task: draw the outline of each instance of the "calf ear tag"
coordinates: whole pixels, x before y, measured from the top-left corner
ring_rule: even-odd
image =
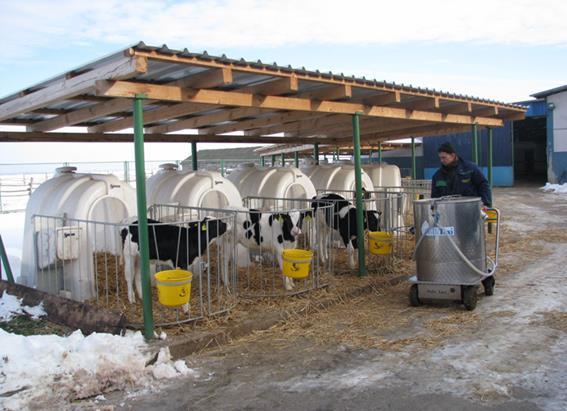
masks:
[[[207,227],[206,229],[206,224],[204,224],[201,226],[201,230],[204,231],[206,231]]]
[[[306,217],[305,215],[304,221],[309,221],[313,218],[311,216],[307,215]]]
[[[280,224],[283,224],[283,217],[279,216],[277,220]]]

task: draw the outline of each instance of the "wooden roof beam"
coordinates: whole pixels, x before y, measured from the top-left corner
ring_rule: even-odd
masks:
[[[259,96],[248,93],[198,89],[186,89],[178,87],[129,82],[125,81],[97,81],[96,95],[119,97],[133,97],[139,94],[144,94],[150,99],[200,103],[205,104],[215,104],[229,106],[251,107],[276,110],[291,110],[330,113],[352,114],[359,113],[365,116],[404,119],[409,121],[416,120],[458,124],[472,124],[476,121],[479,125],[494,126],[502,126],[503,122],[499,119],[440,113],[389,107],[371,106],[358,103],[323,101],[316,101],[292,97],[270,96]]]
[[[329,86],[322,89],[304,93],[299,94],[298,97],[310,99],[315,100],[330,100],[334,101],[339,100],[346,100],[352,98],[352,86],[348,85],[337,85],[335,86]]]
[[[373,105],[382,106],[401,102],[401,93],[398,91],[395,91],[385,94],[367,97],[363,100],[365,104]]]
[[[431,97],[415,99],[411,101],[406,103],[402,103],[402,107],[413,110],[438,110],[440,107],[440,98],[431,96]]]
[[[0,131],[0,142],[134,142],[134,135],[127,133],[71,133],[51,132],[47,133],[39,132],[14,132]],[[312,144],[318,141],[314,139],[305,137],[278,137],[258,136],[250,137],[235,135],[198,135],[176,134],[153,134],[145,136],[145,142],[173,142],[181,143],[188,142],[241,143],[280,144]]]
[[[182,103],[171,106],[163,107],[143,112],[143,124],[150,124],[158,121],[192,114],[219,107],[215,105],[207,105],[191,103]],[[122,130],[133,127],[133,116],[129,116],[92,127],[87,131],[96,133],[109,132]],[[131,107],[132,103],[131,99],[123,99],[130,102]]]
[[[279,95],[293,93],[297,92],[298,88],[298,81],[296,76],[292,76],[290,77],[280,78],[256,85],[236,90],[242,92],[252,92],[257,95]]]
[[[206,70],[178,80],[171,83],[172,85],[176,85],[180,87],[216,88],[229,85],[233,83],[233,73],[231,69],[227,67],[222,68]]]
[[[299,120],[312,117],[314,113],[304,112],[285,112],[263,117],[219,126],[204,128],[199,130],[199,134],[220,134],[238,131],[243,131],[260,127],[264,127],[279,124],[285,124],[285,123]],[[262,135],[266,133],[258,133]],[[271,132],[267,134],[272,134]]]
[[[123,57],[98,68],[69,79],[64,78],[44,88],[26,95],[6,102],[0,105],[0,121],[14,117],[20,114],[26,113],[59,101],[66,100],[77,95],[90,92],[94,90],[96,81],[102,78],[111,79],[126,79],[138,74],[147,72],[147,62],[145,58],[133,57]]]
[[[229,121],[235,121],[240,118],[254,116],[260,114],[265,111],[260,109],[244,107],[246,108],[238,108],[228,109],[213,113],[196,116],[188,119],[178,120],[175,123],[159,125],[149,127],[145,130],[147,134],[153,134],[168,133],[188,129],[196,129],[218,123]]]
[[[440,111],[444,113],[451,114],[468,114],[472,113],[472,103],[470,102],[458,102],[452,104],[448,106],[444,106],[440,107]]]
[[[474,116],[498,116],[499,114],[499,110],[497,106],[491,106],[487,107],[484,107],[472,110],[472,114]]]
[[[191,87],[198,85],[202,88],[212,88],[231,84],[233,80],[232,70],[228,68],[207,70],[169,83],[169,85],[183,87]],[[215,106],[203,106],[200,111],[194,104],[179,104],[173,106],[160,108],[144,113],[144,124],[149,124],[156,121],[192,114]],[[110,121],[98,126],[93,127],[89,132],[110,132],[122,130],[129,128],[133,126],[133,116],[128,116],[123,118]],[[132,101],[125,98],[116,100],[121,102],[117,103],[131,109],[132,105]],[[92,115],[87,111],[75,114],[75,119],[81,117],[83,118]],[[154,104],[156,101],[149,100],[145,100],[144,105]],[[100,112],[105,111],[104,103],[98,105]],[[38,131],[46,131],[55,128],[40,129],[36,126],[33,128]],[[94,118],[107,114],[102,114],[90,118]]]

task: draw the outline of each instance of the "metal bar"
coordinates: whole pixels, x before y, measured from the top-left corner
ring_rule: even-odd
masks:
[[[197,147],[197,143],[195,142],[191,142],[191,148],[192,156],[191,154],[192,162],[192,170],[197,172],[198,168]]]
[[[318,165],[319,163],[319,143],[315,143],[314,146],[314,159],[316,164]]]
[[[378,156],[378,161],[380,165],[382,162],[382,144],[380,141],[379,145]]]
[[[128,161],[124,161],[124,180],[125,182],[129,182],[128,171]]]
[[[271,158],[271,167],[274,167],[276,162],[276,155],[272,155]]]
[[[265,158],[266,157],[262,156],[260,158],[260,163],[261,167],[265,167]]]
[[[492,190],[493,184],[493,132],[492,128],[487,128],[488,134],[488,179],[490,187]]]
[[[221,158],[220,163],[221,174],[224,178],[225,174],[224,159],[223,161]]]
[[[6,275],[9,283],[13,284],[14,280],[11,268],[9,262],[8,258],[3,241],[1,235],[0,236],[0,257],[2,261],[2,263],[6,272]]]
[[[281,153],[281,166],[284,167],[285,165],[285,154],[283,153]]]
[[[146,195],[145,176],[144,163],[145,165],[144,146],[143,119],[143,95],[136,95],[134,102],[134,134],[135,156],[136,182],[137,206],[139,240],[140,238],[139,247],[141,259],[141,274],[144,324],[144,335],[147,340],[152,339],[154,335],[151,288],[149,264],[149,246],[147,212]]]
[[[472,152],[472,161],[476,164],[478,164],[478,126],[476,123],[472,125],[472,140],[473,145]]]
[[[299,152],[295,151],[297,152],[294,152],[294,163],[296,168],[299,168]]]
[[[369,157],[368,161],[369,159],[368,163],[371,164],[372,164],[373,160],[372,161],[373,151],[374,150],[370,149],[369,153]]]
[[[358,275],[362,276],[366,275],[364,237],[364,227],[362,187],[362,177],[360,151],[360,125],[359,114],[357,113],[352,116],[353,130],[353,144],[355,171],[356,195],[356,205],[357,209],[356,213],[357,229],[358,255]]]
[[[415,180],[417,179],[416,160],[415,137],[412,137],[411,140],[412,161],[412,179]]]

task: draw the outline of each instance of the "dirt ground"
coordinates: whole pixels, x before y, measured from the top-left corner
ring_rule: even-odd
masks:
[[[492,297],[481,296],[475,312],[468,312],[457,304],[409,307],[407,283],[382,289],[307,316],[300,316],[268,330],[186,358],[187,364],[197,372],[193,375],[150,390],[110,393],[96,406],[120,409],[217,410],[248,409],[297,410],[330,410],[363,409],[388,410],[414,409],[427,410],[567,410],[567,247],[567,195],[545,194],[534,187],[495,190],[496,206],[501,209],[504,220],[500,262],[495,293]]]

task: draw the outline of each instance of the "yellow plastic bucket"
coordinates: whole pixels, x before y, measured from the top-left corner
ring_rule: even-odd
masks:
[[[491,222],[489,223],[497,222],[498,217],[497,214],[496,210],[489,209],[486,211],[487,217],[486,222]]]
[[[177,270],[169,270],[161,271],[155,274],[156,285],[158,293],[158,300],[162,305],[170,307],[177,307],[188,303],[190,299],[191,289],[192,273],[188,271],[176,269]]]
[[[309,275],[311,262],[313,257],[313,252],[308,250],[294,249],[287,249],[282,252],[283,262],[283,274],[288,277],[300,279],[301,278],[305,278]]]
[[[375,231],[377,232],[369,232],[369,250],[371,254],[376,255],[389,255],[392,251],[392,234],[387,232]]]

